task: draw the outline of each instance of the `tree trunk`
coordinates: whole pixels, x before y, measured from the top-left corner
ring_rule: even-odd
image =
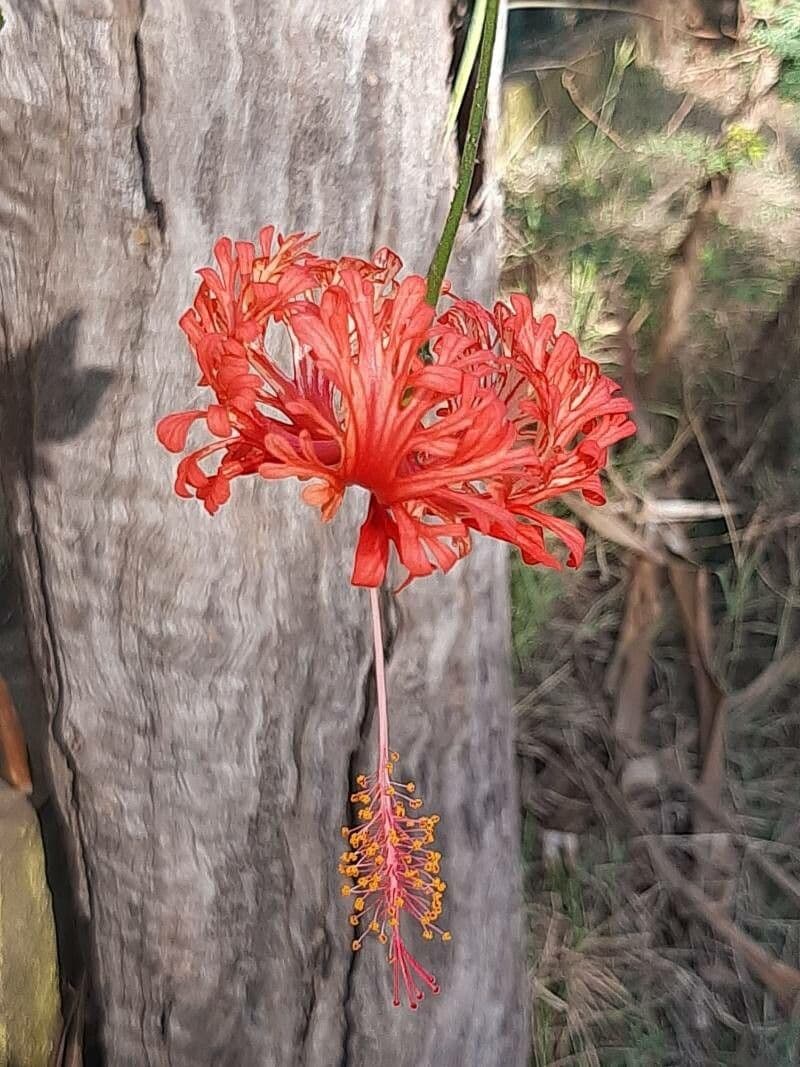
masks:
[[[372,769],[371,666],[367,596],[348,582],[361,501],[353,499],[331,527],[299,501],[297,485],[239,481],[230,504],[213,519],[171,492],[173,462],[154,441],[156,417],[191,403],[197,374],[175,322],[195,291],[191,269],[207,261],[218,234],[251,239],[266,221],[284,229],[319,230],[321,254],[366,253],[387,242],[417,271],[425,271],[448,200],[455,160],[439,146],[452,47],[446,0],[292,0],[10,0],[0,41],[2,388],[2,473],[34,660],[45,693],[44,758],[53,799],[67,825],[73,887],[86,930],[99,1044],[109,1065],[488,1065],[526,1062],[524,956],[517,897],[518,838],[508,694],[506,575],[502,550],[483,544],[450,577],[417,582],[391,604],[390,704],[403,773],[416,777],[428,810],[440,811],[451,944],[426,950],[444,991],[414,1014],[391,1008],[384,950],[373,940],[354,958],[336,868],[352,772]],[[495,196],[466,228],[453,274],[461,291],[488,300],[494,283]]]

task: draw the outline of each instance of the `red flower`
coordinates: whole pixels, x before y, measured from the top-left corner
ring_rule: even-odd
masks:
[[[430,848],[437,818],[409,814],[420,806],[413,784],[391,779],[396,756],[389,753],[387,706],[378,592],[388,565],[390,543],[411,578],[448,570],[469,551],[472,530],[516,544],[526,562],[561,566],[545,544],[545,533],[554,534],[568,549],[567,565],[579,565],[584,537],[567,522],[541,511],[543,501],[577,490],[592,504],[605,502],[599,477],[610,445],[634,432],[629,403],[567,334],[556,335],[552,316],[536,322],[527,298],[516,295],[490,312],[477,304],[457,299],[439,319],[425,301],[425,280],[415,275],[396,281],[401,260],[386,248],[372,260],[319,258],[309,251],[310,238],[298,233],[274,243],[272,228],[261,232],[261,255],[251,244],[221,239],[214,248],[220,270],[203,269],[195,302],[180,321],[214,401],[205,408],[171,414],[159,422],[158,438],[170,452],[183,452],[192,424],[203,420],[213,439],[179,461],[175,488],[180,496],[197,496],[212,515],[229,498],[232,479],[252,473],[267,479],[295,477],[307,483],[302,495],[328,521],[336,514],[348,485],[369,490],[369,504],[356,549],[352,582],[370,587],[378,703],[378,762],[375,774],[357,779],[360,826],[343,830],[349,842],[339,870],[354,880],[342,892],[355,900],[351,924],[362,929],[352,946],[357,950],[370,930],[388,945],[396,1005],[404,991],[410,1007],[439,988],[435,979],[412,955],[401,933],[401,918],[418,922],[424,939],[451,937],[438,926],[445,884],[439,877],[440,854]],[[280,325],[292,364],[265,345]],[[221,454],[215,471],[201,466],[215,453]]]
[[[618,393],[619,385],[601,373],[597,363],[580,355],[576,342],[568,333],[555,334],[555,318],[546,315],[539,323],[533,316],[530,300],[522,294],[511,295],[511,307],[498,302],[492,314],[473,302],[456,300],[440,320],[441,337],[451,346],[458,340],[465,353],[479,354],[487,367],[489,351],[497,356],[491,376],[492,387],[506,408],[506,416],[515,427],[517,445],[524,460],[509,471],[499,472],[483,484],[488,495],[517,520],[511,538],[500,526],[474,527],[519,546],[525,563],[540,563],[557,568],[561,565],[545,548],[544,531],[548,531],[563,541],[569,551],[568,566],[577,567],[583,556],[584,538],[570,523],[539,510],[540,503],[570,491],[579,491],[590,504],[606,503],[598,472],[606,466],[608,447],[635,432],[635,424],[627,417],[633,405]],[[462,521],[474,526],[467,515]]]
[[[572,526],[537,509],[542,500],[578,488],[591,502],[603,502],[599,478],[608,445],[633,431],[627,400],[613,395],[617,387],[580,353],[569,335],[555,336],[552,318],[536,323],[526,298],[513,297],[511,309],[499,304],[493,315],[476,305],[458,300],[438,321],[425,301],[425,280],[414,275],[396,282],[400,259],[385,248],[370,262],[356,259],[322,260],[308,250],[310,239],[297,233],[272,247],[272,229],[261,231],[262,255],[256,259],[253,245],[220,240],[215,249],[220,272],[204,268],[194,305],[180,320],[201,368],[200,384],[212,387],[217,401],[202,410],[175,413],[159,422],[158,437],[169,451],[182,452],[192,422],[203,419],[215,440],[185,457],[179,464],[175,490],[183,496],[197,495],[211,514],[229,498],[232,478],[257,473],[268,480],[293,476],[309,483],[302,496],[328,520],[336,513],[348,485],[362,485],[371,495],[357,547],[352,582],[376,587],[384,578],[392,542],[409,579],[448,569],[469,551],[471,529],[517,544],[526,561],[561,566],[545,546],[545,529],[567,543],[570,565],[577,565],[584,540]],[[292,355],[292,370],[285,373],[265,347],[265,327],[276,320],[284,327]],[[217,451],[223,454],[217,470],[209,474],[199,463]]]

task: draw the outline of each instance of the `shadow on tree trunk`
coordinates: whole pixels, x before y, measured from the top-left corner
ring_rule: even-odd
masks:
[[[58,737],[58,701],[49,705],[32,662],[30,642],[45,650],[58,693],[58,671],[47,626],[24,618],[11,534],[0,530],[0,676],[6,679],[21,718],[31,761],[34,790],[32,799],[39,818],[56,928],[61,988],[65,1017],[77,991],[87,985],[92,1007],[92,951],[89,919],[79,906],[79,883],[83,879],[81,849],[74,827],[67,824],[53,798],[56,777],[71,777],[65,745]],[[97,368],[82,369],[75,366],[80,313],[69,314],[32,346],[16,353],[4,351],[0,371],[0,513],[5,527],[5,501],[13,496],[28,498],[29,529],[17,535],[37,541],[37,526],[29,491],[34,481],[51,477],[43,445],[76,437],[92,420],[101,399],[113,380],[113,373]],[[97,1027],[96,1010],[89,1010],[90,1029],[85,1067],[101,1064],[101,1054],[90,1034]],[[48,620],[45,591],[39,582],[44,611],[39,618]]]

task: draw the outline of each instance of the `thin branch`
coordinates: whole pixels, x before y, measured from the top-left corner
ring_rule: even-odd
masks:
[[[687,93],[678,107],[666,124],[664,128],[664,135],[671,138],[678,131],[693,108],[695,103],[695,98],[689,93]]]
[[[800,679],[800,647],[772,663],[745,687],[729,695],[726,699],[727,710],[732,714],[742,711],[752,704],[771,696],[788,684]]]
[[[606,781],[603,786],[608,797],[636,831],[636,836],[647,849],[654,872],[664,883],[681,896],[688,905],[710,926],[712,930],[746,961],[750,969],[773,994],[790,1016],[797,1017],[800,1006],[800,972],[778,959],[755,941],[724,914],[719,904],[690,882],[669,857],[659,842],[654,840],[638,811],[628,802],[616,785]],[[585,780],[587,788],[596,801],[600,801],[599,787],[588,774]]]
[[[704,430],[702,422],[692,409],[687,402],[686,407],[686,415],[704,460],[716,494],[723,511],[723,516],[730,539],[734,561],[738,569],[741,567],[742,559],[741,545],[734,519],[735,509],[732,507],[726,491],[724,481],[720,472]]]
[[[686,234],[673,255],[662,314],[663,325],[658,337],[650,369],[643,382],[643,391],[646,396],[655,396],[663,374],[672,357],[678,354],[688,330],[689,319],[702,266],[702,252],[716,222],[723,198],[728,186],[728,175],[718,174],[707,179],[703,186],[699,205],[689,224]]]
[[[583,114],[585,118],[610,140],[614,145],[624,152],[629,152],[627,145],[600,116],[586,105],[579,97],[575,84],[575,74],[565,70],[561,80],[564,88],[576,108]]]

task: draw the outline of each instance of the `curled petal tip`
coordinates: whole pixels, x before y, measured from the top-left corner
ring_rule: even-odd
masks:
[[[181,453],[186,446],[189,430],[192,424],[197,420],[205,416],[205,411],[187,411],[177,412],[166,416],[157,423],[156,432],[157,438],[164,448],[173,453]]]

